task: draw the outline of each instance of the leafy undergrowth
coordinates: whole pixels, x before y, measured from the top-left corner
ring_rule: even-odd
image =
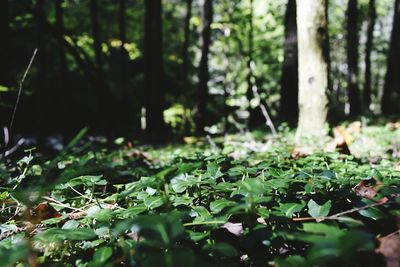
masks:
[[[0,251],[1,266],[84,266],[327,266],[382,266],[399,260],[400,174],[397,163],[398,155],[384,149],[378,156],[365,153],[356,157],[335,152],[317,152],[309,155],[294,153],[285,138],[279,137],[265,142],[245,141],[243,136],[229,139],[223,144],[204,141],[202,149],[193,145],[166,147],[155,150],[151,147],[133,148],[129,144],[110,151],[88,142],[78,145],[79,135],[60,155],[50,160],[35,155],[34,151],[26,151],[27,155],[16,163],[3,164],[0,169],[1,180]],[[388,140],[400,140],[399,130],[395,131],[381,127],[377,131],[386,134]],[[373,140],[367,133],[356,138],[353,149],[357,150],[362,140]],[[382,135],[379,140],[386,140]]]

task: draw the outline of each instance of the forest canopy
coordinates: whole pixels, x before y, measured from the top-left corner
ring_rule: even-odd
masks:
[[[7,125],[18,90],[18,84],[35,47],[39,51],[24,86],[18,112],[17,131],[39,135],[54,134],[58,131],[75,132],[86,125],[102,133],[112,128],[115,133],[141,135],[146,126],[150,132],[164,128],[180,134],[199,132],[219,133],[240,131],[243,127],[252,129],[265,125],[265,117],[260,107],[264,107],[275,124],[286,122],[295,126],[298,117],[296,1],[263,1],[259,0],[209,1],[132,1],[127,0],[111,1],[55,1],[38,0],[34,1],[2,1],[0,33],[4,38],[0,45],[1,75],[1,125]],[[337,121],[353,116],[398,113],[397,102],[399,98],[397,33],[398,16],[394,1],[350,1],[330,0],[327,9],[327,50],[329,73],[329,121]]]

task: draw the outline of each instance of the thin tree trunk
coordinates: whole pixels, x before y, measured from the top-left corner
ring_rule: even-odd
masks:
[[[101,30],[100,25],[98,19],[98,10],[97,0],[90,0],[90,15],[93,39],[94,43],[95,61],[95,79],[96,85],[94,89],[98,91],[98,104],[99,114],[94,114],[95,118],[94,119],[96,126],[105,133],[107,137],[109,142],[111,142],[114,134],[115,134],[116,121],[113,117],[112,110],[113,112],[113,100],[111,97],[107,83],[104,76],[103,63],[102,41],[101,34]]]
[[[208,67],[208,56],[210,51],[211,37],[211,26],[213,18],[213,5],[212,0],[204,0],[203,11],[203,26],[201,35],[202,37],[201,58],[199,68],[199,81],[198,85],[199,103],[198,107],[197,128],[197,132],[203,132],[207,121],[207,111],[206,107],[208,100],[208,82],[210,77]]]
[[[298,60],[299,68],[299,120],[296,138],[299,143],[305,137],[322,136],[326,134],[325,127],[327,112],[328,68],[327,59],[324,47],[328,35],[327,28],[327,19],[326,0],[297,0],[297,22],[298,44],[298,50],[299,56]]]
[[[9,48],[10,43],[9,40],[10,29],[9,22],[9,15],[8,0],[2,0],[0,3],[0,35],[2,39],[0,43],[0,63],[0,78],[0,85],[7,86],[11,85],[11,80],[9,76],[8,70],[9,66],[4,62],[9,62],[9,57],[10,53]]]
[[[186,0],[187,4],[187,12],[185,18],[184,25],[184,39],[182,56],[183,58],[182,68],[183,90],[187,90],[188,84],[188,79],[189,59],[189,54],[190,34],[190,20],[192,16],[192,6],[193,0]],[[185,91],[181,92],[183,94],[184,92]]]
[[[90,0],[90,15],[91,19],[92,33],[94,41],[95,61],[96,66],[100,73],[102,70],[103,61],[102,58],[102,42],[100,34],[100,26],[98,20],[98,11],[97,0]]]
[[[192,6],[193,0],[186,0],[187,8],[184,24],[184,40],[182,52],[182,56],[183,60],[182,65],[182,86],[180,94],[181,94],[182,103],[184,111],[183,114],[183,130],[185,134],[189,131],[189,124],[187,116],[186,118],[186,113],[187,97],[185,92],[189,89],[189,76],[188,78],[189,70],[189,63],[190,65],[189,56],[190,34],[190,22],[192,15]]]
[[[368,19],[367,34],[367,38],[365,52],[365,77],[364,92],[363,96],[365,109],[367,111],[369,111],[369,107],[371,103],[371,67],[371,53],[373,45],[373,40],[374,36],[373,36],[376,18],[376,13],[375,0],[371,0],[369,1],[368,12]]]
[[[45,79],[46,71],[46,47],[44,37],[44,20],[45,16],[43,8],[44,8],[44,0],[37,0],[34,9],[34,15],[36,23],[36,43],[38,50],[38,69],[39,67],[37,78],[37,87],[38,92],[43,92],[44,88],[43,88],[46,78]]]
[[[63,15],[63,9],[62,4],[64,0],[54,0],[55,6],[56,27],[59,33],[60,34],[58,39],[59,51],[60,69],[61,77],[64,78],[66,77],[67,69],[67,63],[65,49],[63,41],[59,39],[61,38],[62,39],[65,33]]]
[[[252,91],[256,90],[254,82],[255,82],[254,71],[253,73],[254,63],[253,55],[254,51],[254,24],[253,20],[254,14],[254,5],[253,0],[250,0],[249,18],[248,23],[249,23],[249,27],[247,39],[248,43],[247,61],[246,63],[248,72],[246,78],[247,85],[247,89],[246,96],[249,103],[248,112],[249,110],[249,117],[248,122],[249,128],[253,128],[259,126],[263,124],[264,120],[262,113],[260,109],[262,103],[255,107],[251,107],[251,102],[255,97],[255,93]]]
[[[282,69],[281,86],[280,115],[281,119],[294,125],[298,117],[298,59],[297,36],[296,11],[296,0],[289,0],[288,3],[285,16],[285,33],[284,56],[284,60]]]
[[[361,105],[359,88],[358,81],[358,62],[359,58],[358,53],[359,40],[358,31],[358,0],[348,0],[347,17],[347,61],[348,69],[347,74],[348,92],[350,108],[350,115],[359,115],[361,111]]]
[[[163,113],[165,102],[163,84],[164,75],[163,66],[162,37],[162,7],[161,0],[154,0],[152,1],[145,1],[145,42],[144,47],[145,69],[145,89],[146,127],[147,137],[151,139],[162,138],[162,131],[166,129],[163,117]]]
[[[400,95],[400,92],[400,35],[400,0],[396,0],[394,8],[393,29],[392,29],[390,45],[388,57],[387,62],[387,71],[385,76],[385,80],[384,89],[382,100],[382,112],[385,114],[389,114],[395,112],[394,102],[392,101],[393,93],[397,90]]]
[[[126,0],[119,0],[118,24],[119,32],[119,38],[121,42],[118,53],[119,58],[120,72],[120,82],[119,80],[121,91],[121,109],[120,109],[122,113],[120,117],[123,118],[121,122],[121,127],[124,123],[126,128],[137,130],[139,126],[137,122],[131,114],[134,109],[128,107],[132,106],[131,100],[129,99],[128,86],[127,62],[128,58],[128,53],[125,48],[126,40]]]
[[[37,62],[38,70],[36,78],[36,86],[33,99],[35,107],[35,125],[39,139],[39,145],[42,145],[43,140],[42,138],[47,129],[46,130],[46,125],[49,129],[48,121],[49,115],[46,111],[47,106],[43,105],[48,102],[48,94],[46,86],[46,52],[45,33],[44,29],[45,25],[44,0],[37,0],[34,6],[34,17],[36,29],[36,45],[38,49]]]

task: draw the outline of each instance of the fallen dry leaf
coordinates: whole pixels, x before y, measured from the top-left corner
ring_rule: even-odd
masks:
[[[360,181],[353,189],[355,191],[356,195],[370,199],[374,198],[376,196],[377,192],[382,185],[382,182],[378,181],[373,178],[372,179]]]
[[[227,229],[229,232],[237,236],[239,236],[243,235],[244,232],[242,223],[235,223],[227,222],[221,227]]]
[[[386,237],[379,238],[380,244],[379,248],[375,251],[382,254],[385,258],[386,263],[386,267],[399,267],[400,265],[400,236],[398,232],[397,234],[393,235],[386,236]]]

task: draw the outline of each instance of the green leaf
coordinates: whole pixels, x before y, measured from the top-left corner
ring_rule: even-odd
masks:
[[[299,212],[305,207],[305,203],[304,202],[302,203],[280,203],[278,209],[287,217],[291,218],[294,214],[295,213]]]
[[[149,197],[144,200],[144,205],[149,209],[154,209],[160,207],[164,204],[164,201],[162,197],[158,196],[159,197]]]
[[[382,219],[387,217],[387,215],[381,211],[378,207],[371,207],[371,208],[360,210],[359,213],[360,214],[365,217],[372,218],[370,219],[377,220]]]
[[[87,212],[87,216],[90,218],[92,218],[100,222],[108,222],[113,216],[114,215],[112,210],[107,208],[101,208],[98,206],[93,206],[89,208]]]
[[[238,255],[238,251],[231,245],[227,243],[218,243],[214,244],[209,244],[204,246],[203,249],[207,251],[209,253],[211,253],[215,255],[227,257],[234,257]]]
[[[328,215],[330,211],[331,207],[331,202],[330,200],[326,202],[322,205],[318,205],[312,198],[308,203],[308,213],[314,218],[323,217]]]
[[[105,246],[107,247],[102,247],[100,248],[94,253],[93,258],[96,263],[105,263],[112,255],[113,251],[111,247]]]
[[[283,259],[275,259],[275,261],[276,267],[304,267],[308,266],[305,259],[302,257],[297,255],[293,255]]]
[[[214,201],[210,203],[210,208],[211,212],[216,213],[217,213],[221,212],[224,208],[236,205],[237,204],[236,202],[223,199],[219,199],[219,200]]]
[[[69,229],[63,229],[51,228],[39,234],[34,237],[35,240],[38,241],[45,243],[57,242],[61,242],[65,240],[77,240],[75,241],[84,240],[90,240],[96,237],[96,236],[95,232],[91,229],[87,228]]]

